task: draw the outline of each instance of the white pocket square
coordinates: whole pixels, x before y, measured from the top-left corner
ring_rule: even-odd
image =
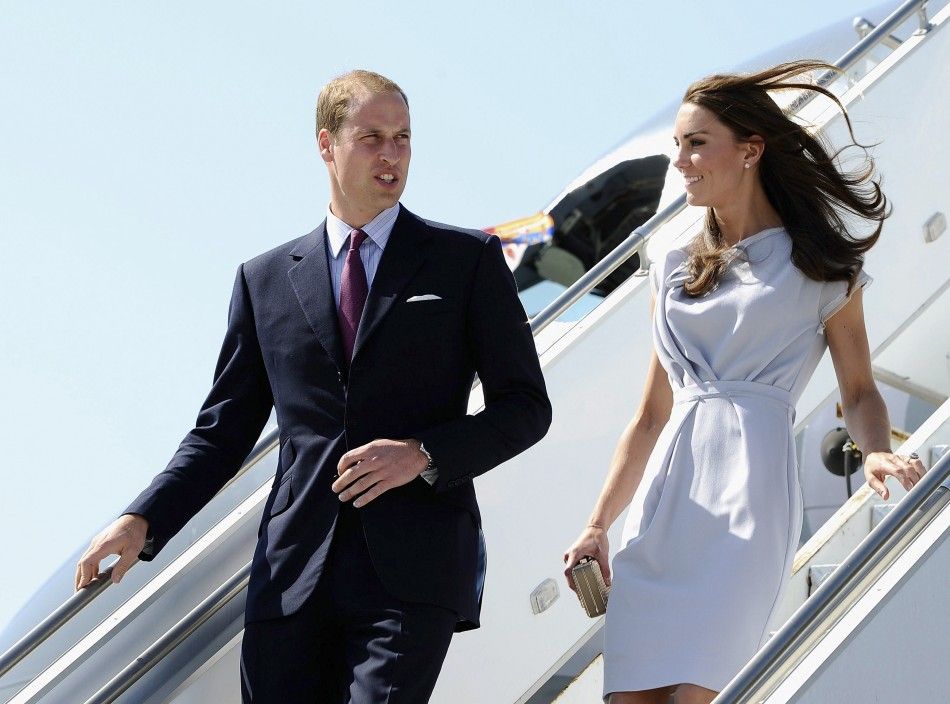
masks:
[[[441,300],[442,300],[441,296],[433,294],[426,294],[420,295],[413,296],[407,299],[406,303],[415,302]]]

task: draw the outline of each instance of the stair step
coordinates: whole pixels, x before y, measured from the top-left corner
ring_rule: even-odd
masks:
[[[815,592],[821,585],[834,571],[838,566],[838,564],[823,564],[819,565],[813,565],[809,567],[808,578],[809,596]]]
[[[871,524],[870,529],[872,530],[892,511],[896,504],[877,504],[872,507],[870,519],[871,519]]]

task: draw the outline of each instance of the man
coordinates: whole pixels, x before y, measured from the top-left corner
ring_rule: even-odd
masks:
[[[317,100],[317,142],[329,176],[331,199],[326,221],[315,230],[241,265],[236,276],[226,333],[213,385],[196,423],[166,468],[114,524],[96,538],[77,566],[77,589],[93,580],[105,555],[120,555],[112,576],[117,583],[137,557],[149,561],[237,470],[259,436],[273,405],[280,429],[279,461],[274,486],[265,505],[249,583],[241,667],[244,702],[269,702],[427,702],[454,631],[478,627],[485,555],[472,479],[539,441],[550,424],[551,412],[530,331],[497,237],[422,220],[400,205],[412,152],[407,98],[394,82],[369,71],[354,71],[329,82]],[[485,409],[467,416],[468,396],[476,373],[484,391]]]

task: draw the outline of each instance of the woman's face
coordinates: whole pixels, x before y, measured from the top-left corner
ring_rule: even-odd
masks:
[[[676,148],[673,164],[684,176],[688,203],[692,205],[720,208],[734,204],[744,179],[748,180],[750,174],[754,171],[748,141],[739,141],[730,129],[720,122],[713,112],[699,105],[684,103],[678,111],[674,128],[674,141]]]

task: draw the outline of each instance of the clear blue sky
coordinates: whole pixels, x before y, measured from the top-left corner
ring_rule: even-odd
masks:
[[[703,74],[731,67],[833,21],[857,15],[872,2],[803,0],[795,3],[597,0],[524,3],[496,0],[474,3],[311,2],[89,3],[0,1],[0,339],[0,431],[3,443],[0,500],[0,555],[7,571],[0,601],[0,627],[63,560],[115,515],[163,467],[192,422],[207,390],[224,327],[233,274],[239,262],[310,230],[322,219],[328,196],[324,169],[313,146],[313,106],[318,89],[335,74],[362,66],[395,78],[409,95],[413,127],[413,165],[403,203],[425,217],[479,228],[541,210],[577,174]]]

